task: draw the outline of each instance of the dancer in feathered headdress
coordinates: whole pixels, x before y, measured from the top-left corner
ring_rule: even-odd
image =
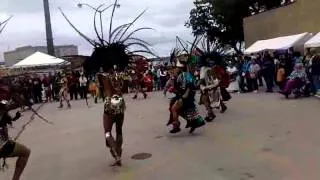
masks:
[[[148,69],[148,64],[147,59],[142,56],[137,56],[136,58],[135,56],[134,63],[135,61],[133,68],[132,66],[133,71],[132,76],[132,81],[133,87],[135,91],[135,96],[134,94],[133,99],[137,99],[139,92],[144,96],[144,100],[145,99],[147,98],[147,94],[144,89],[146,85],[144,81],[144,75]]]
[[[102,5],[96,8],[95,7],[94,22],[94,29],[97,36],[97,40],[94,40],[86,36],[73,26],[66,16],[61,10],[61,12],[65,18],[74,29],[95,48],[91,56],[84,64],[84,68],[87,73],[97,73],[100,85],[102,85],[102,90],[105,98],[104,107],[103,123],[105,132],[106,145],[110,150],[111,153],[115,160],[114,166],[121,166],[122,143],[123,143],[122,127],[124,119],[125,107],[126,107],[122,92],[123,80],[119,74],[132,64],[132,57],[137,56],[137,53],[146,53],[153,54],[149,48],[148,49],[149,44],[142,40],[132,36],[137,32],[143,30],[151,29],[152,28],[145,27],[139,28],[129,33],[127,32],[137,20],[143,15],[144,11],[130,23],[121,25],[114,29],[113,28],[113,17],[117,6],[118,8],[117,0],[115,0],[113,5],[109,28],[109,35],[104,38],[103,27],[99,33],[96,24],[96,19],[97,13],[101,13],[107,9]],[[112,127],[115,123],[116,127],[116,139],[114,139],[111,133]],[[138,46],[144,49],[131,51],[130,46]],[[102,26],[101,15],[100,20]]]
[[[195,79],[193,75],[190,71],[193,65],[195,65],[194,61],[194,57],[192,53],[194,46],[198,41],[197,37],[192,44],[191,50],[189,52],[182,43],[178,37],[178,40],[183,47],[183,54],[179,54],[175,50],[171,55],[171,61],[176,63],[174,86],[174,92],[176,96],[171,100],[170,105],[170,116],[169,121],[167,125],[173,124],[173,128],[169,133],[176,133],[181,131],[180,127],[180,123],[178,117],[180,116],[184,118],[187,122],[186,128],[190,128],[190,133],[192,133],[195,129],[204,125],[205,123],[203,119],[198,112],[195,102],[196,86]]]
[[[11,117],[9,114],[9,110],[15,109],[22,106],[30,106],[30,103],[24,99],[24,98],[20,95],[24,93],[18,93],[17,90],[22,90],[22,88],[14,88],[7,83],[5,83],[1,78],[0,87],[0,159],[3,158],[3,163],[0,168],[1,169],[5,168],[6,165],[5,158],[14,157],[18,157],[16,164],[15,170],[12,180],[19,180],[29,159],[30,151],[27,147],[9,138],[8,126],[12,125],[12,122],[18,120],[21,116],[19,112],[17,112],[15,117]],[[2,32],[5,26],[10,18],[4,22],[0,22],[0,33]]]
[[[225,77],[227,73],[222,67],[222,56],[218,53],[213,51],[211,52],[207,52],[203,54],[200,58],[199,65],[201,67],[200,72],[200,86],[201,92],[200,101],[200,105],[202,104],[206,107],[207,113],[205,120],[208,122],[210,122],[214,120],[216,116],[213,111],[212,103],[215,108],[220,108],[220,112],[223,113],[225,112],[227,108],[223,101],[222,92],[226,92],[224,84],[225,84]]]

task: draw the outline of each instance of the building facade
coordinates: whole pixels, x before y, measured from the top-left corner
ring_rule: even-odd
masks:
[[[43,53],[47,53],[47,47],[45,46],[25,46],[23,47],[19,47],[12,51],[4,52],[4,58],[6,66],[10,66],[9,67],[17,63],[27,57],[38,51]],[[78,47],[74,45],[64,45],[62,46],[55,46],[55,53],[56,57],[60,57],[74,55],[78,55]]]
[[[318,19],[320,12],[320,0],[296,0],[296,1],[286,6],[281,7],[274,9],[255,15],[245,18],[243,22],[244,24],[244,32],[246,47],[248,47],[258,40],[268,39],[283,36],[303,33],[306,32],[315,33],[320,32],[320,24]]]

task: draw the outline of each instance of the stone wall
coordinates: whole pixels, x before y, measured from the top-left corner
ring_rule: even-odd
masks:
[[[289,5],[258,14],[244,19],[244,32],[246,47],[250,46],[253,43],[258,40],[266,39],[289,35],[297,34],[305,32],[309,32],[313,33],[320,32],[320,0],[297,0],[297,1]]]

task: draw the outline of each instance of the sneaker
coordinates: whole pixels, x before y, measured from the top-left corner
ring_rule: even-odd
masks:
[[[252,91],[255,93],[258,93],[258,91],[256,90]]]

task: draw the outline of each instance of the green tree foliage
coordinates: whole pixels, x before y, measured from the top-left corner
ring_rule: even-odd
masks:
[[[190,10],[190,15],[189,19],[186,24],[186,26],[192,28],[192,31],[195,36],[205,35],[210,43],[217,43],[221,46],[229,46],[234,49],[237,53],[241,53],[241,46],[244,40],[243,29],[243,18],[252,15],[274,8],[281,6],[284,3],[288,3],[288,0],[282,1],[284,0],[196,0],[194,3],[194,8]]]

